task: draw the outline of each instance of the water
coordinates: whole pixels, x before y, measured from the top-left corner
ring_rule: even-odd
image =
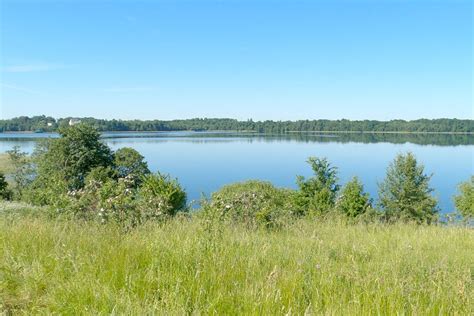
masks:
[[[277,186],[295,188],[296,175],[311,176],[311,170],[305,162],[309,156],[327,157],[338,168],[341,185],[357,175],[375,200],[377,196],[377,183],[383,180],[387,166],[398,153],[413,152],[424,165],[426,173],[434,173],[431,182],[443,213],[454,211],[452,199],[458,183],[467,179],[473,174],[474,158],[474,135],[411,135],[389,134],[292,134],[281,136],[243,133],[155,132],[157,133],[105,133],[103,137],[105,142],[115,150],[121,147],[132,147],[144,155],[151,170],[168,173],[177,178],[187,191],[190,200],[197,199],[203,194],[207,195],[225,185],[233,182],[254,179],[269,180]],[[27,152],[32,151],[38,138],[57,137],[53,134],[15,133],[17,134],[0,134],[0,153],[8,150],[17,145]]]

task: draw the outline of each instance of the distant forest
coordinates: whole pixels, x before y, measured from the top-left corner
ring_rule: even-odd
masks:
[[[429,132],[458,133],[474,133],[474,120],[448,119],[421,119],[409,121],[401,120],[382,121],[370,120],[311,120],[285,121],[255,121],[251,120],[243,121],[225,118],[200,118],[177,120],[107,120],[91,118],[65,118],[57,119],[45,116],[39,116],[29,117],[24,116],[0,121],[0,132],[15,132],[20,131],[43,132],[55,132],[59,127],[69,125],[70,120],[89,123],[102,131],[248,131],[264,133],[309,132],[309,131],[332,132],[412,132],[425,133]]]

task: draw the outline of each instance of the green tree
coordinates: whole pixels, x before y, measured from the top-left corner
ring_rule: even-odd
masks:
[[[142,155],[136,150],[131,148],[125,147],[117,150],[114,155],[114,163],[119,177],[123,178],[127,177],[131,177],[134,181],[137,184],[141,183],[143,177],[150,173],[148,166]]]
[[[340,187],[337,183],[337,168],[332,166],[331,165],[326,158],[310,157],[307,161],[311,166],[314,173],[313,177],[307,179],[302,176],[297,176],[297,183],[299,190],[295,197],[296,199],[297,213],[303,214],[321,214],[331,209],[334,205],[337,193]]]
[[[6,200],[10,200],[12,197],[12,191],[8,188],[8,184],[3,173],[1,171],[0,173],[0,199]]]
[[[369,196],[369,194],[364,192],[364,189],[362,184],[358,178],[355,177],[345,185],[341,191],[341,194],[338,199],[336,203],[336,209],[346,215],[350,217],[356,217],[365,213],[371,208],[372,202]]]
[[[455,205],[457,209],[460,213],[465,219],[469,219],[474,218],[474,176],[471,176],[470,181],[469,180],[460,184],[458,188],[459,194],[454,197]]]
[[[405,220],[412,220],[420,223],[424,222],[429,223],[435,220],[438,212],[437,201],[431,194],[434,190],[428,185],[432,175],[424,174],[424,166],[418,163],[414,155],[410,152],[404,155],[402,154],[397,155],[393,162],[388,167],[385,180],[379,184],[379,200],[380,205],[384,211],[384,217],[391,221],[400,219]]]
[[[89,184],[91,182],[99,182],[103,184],[109,181],[110,180],[117,180],[118,178],[118,173],[115,169],[111,167],[107,167],[99,166],[100,167],[96,167],[90,171],[87,175],[85,179],[85,185]]]
[[[57,174],[65,181],[70,189],[78,189],[84,187],[84,179],[91,170],[98,167],[109,167],[113,165],[113,157],[112,152],[109,147],[100,140],[100,134],[97,129],[89,125],[83,123],[70,127],[59,129],[60,138],[50,140],[37,149],[36,156],[36,160],[38,168],[38,180],[44,183],[47,182],[50,175]]]
[[[34,168],[31,162],[30,158],[26,152],[22,152],[19,146],[14,146],[11,151],[6,151],[12,163],[13,171],[11,177],[14,183],[14,192],[19,199],[23,196],[23,192],[32,181],[34,174]]]

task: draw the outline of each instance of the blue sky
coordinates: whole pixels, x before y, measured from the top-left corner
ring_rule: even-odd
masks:
[[[282,0],[106,1],[71,0],[55,1],[1,0],[1,113],[0,118],[28,115],[44,114],[56,117],[73,116],[92,116],[102,118],[119,118],[164,119],[202,117],[231,117],[241,119],[377,119],[405,119],[449,117],[473,118],[472,4],[471,0],[382,0],[286,1]]]

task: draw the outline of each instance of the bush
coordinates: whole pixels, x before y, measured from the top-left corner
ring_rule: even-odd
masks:
[[[469,180],[460,184],[458,188],[459,194],[454,197],[455,205],[460,214],[467,220],[474,219],[474,176],[471,176],[470,181]]]
[[[184,211],[186,207],[186,194],[176,179],[172,179],[169,175],[158,174],[149,174],[143,177],[143,181],[138,192],[138,206],[141,216],[146,219],[163,219],[175,215],[180,211]]]
[[[437,201],[431,194],[434,190],[428,185],[432,175],[424,174],[424,166],[418,163],[415,157],[411,152],[404,155],[399,154],[390,165],[387,170],[385,181],[379,184],[379,193],[380,205],[384,212],[384,216],[388,221],[401,220],[414,221],[420,223],[431,223],[437,219]]]
[[[59,172],[51,173],[47,176],[43,175],[38,176],[27,188],[24,192],[22,199],[36,206],[51,206],[62,212],[70,205],[70,201],[67,195],[69,189],[66,181]]]
[[[337,200],[336,205],[336,209],[347,216],[354,218],[366,213],[371,208],[372,204],[369,194],[364,192],[364,189],[362,184],[356,176],[351,181],[346,184],[342,190],[341,194]]]
[[[212,194],[208,211],[212,212],[221,219],[227,221],[243,223],[249,226],[262,225],[266,227],[271,227],[280,226],[288,218],[290,214],[288,202],[292,191],[275,188],[272,183],[254,180],[245,182],[232,184],[225,186],[220,190]]]
[[[128,178],[121,178],[117,181],[110,180],[103,184],[98,191],[99,202],[97,207],[98,211],[97,215],[99,220],[103,223],[112,221],[120,224],[124,226],[129,226],[133,227],[142,222],[142,219],[136,205],[136,192],[133,187],[135,183]]]
[[[116,180],[110,179],[104,182],[93,179],[89,179],[84,188],[78,190],[70,191],[68,195],[72,202],[70,208],[76,217],[86,219],[95,219],[102,223],[114,222],[128,228],[132,227],[150,220],[161,221],[176,215],[178,211],[184,211],[186,206],[186,195],[176,180],[160,174],[152,175],[150,174],[144,178],[142,185],[138,188],[135,187],[135,183],[132,176],[130,176]]]
[[[335,203],[336,195],[339,189],[339,185],[337,183],[337,169],[330,164],[326,158],[322,158],[310,157],[307,162],[311,165],[314,175],[312,178],[306,179],[302,176],[297,176],[297,182],[299,189],[294,201],[300,215],[305,215],[309,214],[314,215],[320,215],[327,212],[333,208]]]

